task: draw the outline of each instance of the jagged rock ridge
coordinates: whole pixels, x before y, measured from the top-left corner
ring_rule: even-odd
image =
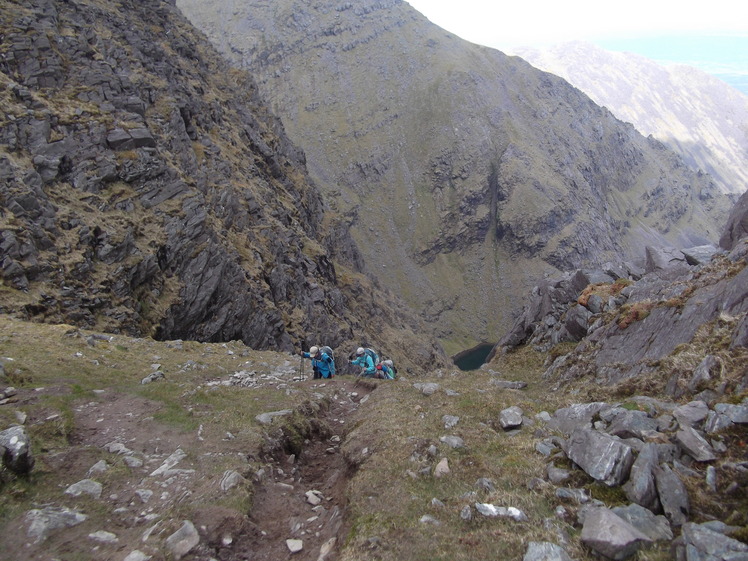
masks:
[[[731,213],[719,250],[714,246],[681,250],[647,247],[645,271],[629,265],[609,264],[600,270],[579,270],[560,279],[546,281],[533,289],[531,302],[494,349],[492,356],[528,343],[548,352],[561,343],[577,343],[569,353],[552,355],[544,377],[560,386],[586,379],[605,386],[624,385],[624,392],[634,388],[649,388],[678,399],[693,396],[709,401],[728,392],[738,395],[748,389],[748,373],[745,369],[748,352],[748,241],[745,228],[748,194],[744,194]]]
[[[210,5],[192,0],[179,0],[178,5],[236,65],[253,69],[260,89],[284,123],[291,137],[306,153],[310,171],[330,203],[352,217],[355,236],[371,270],[438,326],[451,352],[480,340],[491,340],[508,327],[519,300],[542,273],[635,256],[645,244],[697,245],[715,240],[728,204],[709,178],[690,172],[679,158],[654,139],[646,139],[559,78],[536,70],[520,59],[468,43],[436,27],[401,0],[358,0],[339,4],[329,0],[272,2],[224,0]]]
[[[419,339],[409,342],[431,359],[437,348],[424,349],[420,342],[427,331],[404,307],[358,274],[362,260],[344,222],[327,210],[304,168],[304,154],[289,142],[279,121],[269,114],[248,74],[231,69],[170,2],[55,2],[4,2],[0,15],[2,29],[0,91],[4,112],[0,125],[0,258],[3,282],[1,310],[36,320],[57,321],[128,334],[213,341],[240,340],[253,347],[290,349],[323,341],[331,345],[368,338],[384,347],[389,336],[393,351],[419,331]]]
[[[540,69],[559,75],[583,91],[599,104],[608,108],[620,119],[631,123],[644,135],[652,135],[679,153],[692,168],[709,173],[725,193],[742,194],[748,186],[748,97],[716,78],[698,69],[684,65],[662,66],[644,57],[630,53],[608,52],[590,43],[576,41],[560,44],[546,50],[530,49],[518,49],[513,52]]]

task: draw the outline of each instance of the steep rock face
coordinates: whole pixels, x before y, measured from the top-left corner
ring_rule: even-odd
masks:
[[[720,247],[726,250],[731,250],[740,240],[748,235],[748,194],[744,193],[733,208],[728,218],[727,224],[720,239]]]
[[[619,119],[631,123],[644,135],[652,135],[680,154],[691,168],[709,173],[723,192],[737,195],[748,190],[748,97],[716,78],[698,69],[683,65],[664,67],[644,57],[630,53],[608,52],[592,44],[580,41],[557,45],[547,50],[519,49],[514,52],[537,67],[562,77],[583,91],[600,105],[609,108]]]
[[[0,15],[0,95],[5,113],[0,123],[0,266],[3,281],[1,310],[40,320],[60,321],[112,331],[206,341],[240,340],[256,348],[290,349],[324,340],[329,345],[369,338],[386,346],[387,329],[398,334],[390,340],[413,344],[416,357],[426,360],[439,351],[432,343],[417,344],[413,331],[426,331],[400,305],[355,272],[363,263],[344,221],[324,209],[321,196],[306,174],[303,153],[289,142],[279,121],[268,113],[248,75],[230,68],[170,2],[31,1],[4,3]]]
[[[650,260],[651,268],[647,272],[623,267],[608,267],[599,271],[579,271],[557,281],[545,282],[534,289],[532,295],[533,305],[528,305],[511,330],[506,333],[492,353],[506,352],[525,343],[545,350],[550,350],[560,343],[578,343],[567,355],[555,356],[544,377],[559,385],[586,379],[608,386],[625,383],[624,391],[648,387],[680,399],[684,394],[694,395],[708,386],[711,393],[701,396],[708,401],[718,394],[733,391],[739,393],[748,387],[748,373],[745,369],[748,351],[748,238],[744,233],[727,251],[717,252],[709,259],[693,262],[694,252],[672,250],[669,255],[681,254],[680,259]]]
[[[520,299],[541,273],[640,254],[644,244],[696,245],[717,239],[717,223],[723,222],[728,204],[708,177],[691,173],[677,156],[653,139],[645,139],[561,79],[534,69],[522,60],[462,41],[438,28],[400,0],[359,0],[348,2],[283,0],[274,2],[224,0],[210,5],[194,0],[179,0],[178,5],[236,65],[253,69],[260,89],[281,117],[291,138],[306,151],[309,169],[330,203],[354,218],[354,233],[369,266],[390,287],[437,325],[450,350],[459,350],[478,340],[492,340],[508,326]]]

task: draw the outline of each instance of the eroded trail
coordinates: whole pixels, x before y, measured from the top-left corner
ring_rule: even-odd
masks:
[[[363,383],[358,384],[349,377],[338,377],[331,381],[308,382],[327,406],[322,407],[315,417],[307,417],[308,429],[302,440],[296,441],[297,434],[285,434],[281,449],[276,449],[266,468],[261,471],[256,485],[253,506],[249,516],[253,530],[239,552],[235,547],[231,559],[274,560],[290,558],[297,560],[332,561],[337,558],[339,542],[346,533],[346,485],[353,471],[341,450],[351,418],[362,402],[367,400],[373,386]],[[238,552],[245,557],[235,557]]]

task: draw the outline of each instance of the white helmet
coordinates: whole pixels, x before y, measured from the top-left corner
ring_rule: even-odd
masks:
[[[357,355],[360,356],[364,354],[365,352],[364,348],[360,347],[359,347],[356,352]]]
[[[389,359],[384,361],[384,364],[390,367],[392,367],[394,365],[392,360]]]
[[[309,354],[313,356],[316,356],[319,351],[319,348],[316,346],[312,346],[309,351]]]

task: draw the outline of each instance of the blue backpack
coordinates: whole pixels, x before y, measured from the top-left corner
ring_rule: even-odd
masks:
[[[373,349],[369,348],[365,348],[364,351],[365,355],[367,355],[371,357],[374,365],[375,366],[380,363],[379,362],[379,358],[377,354]]]
[[[333,351],[330,346],[323,346],[319,348],[321,352],[329,356],[330,359],[328,363],[331,375],[336,375],[335,361]]]

